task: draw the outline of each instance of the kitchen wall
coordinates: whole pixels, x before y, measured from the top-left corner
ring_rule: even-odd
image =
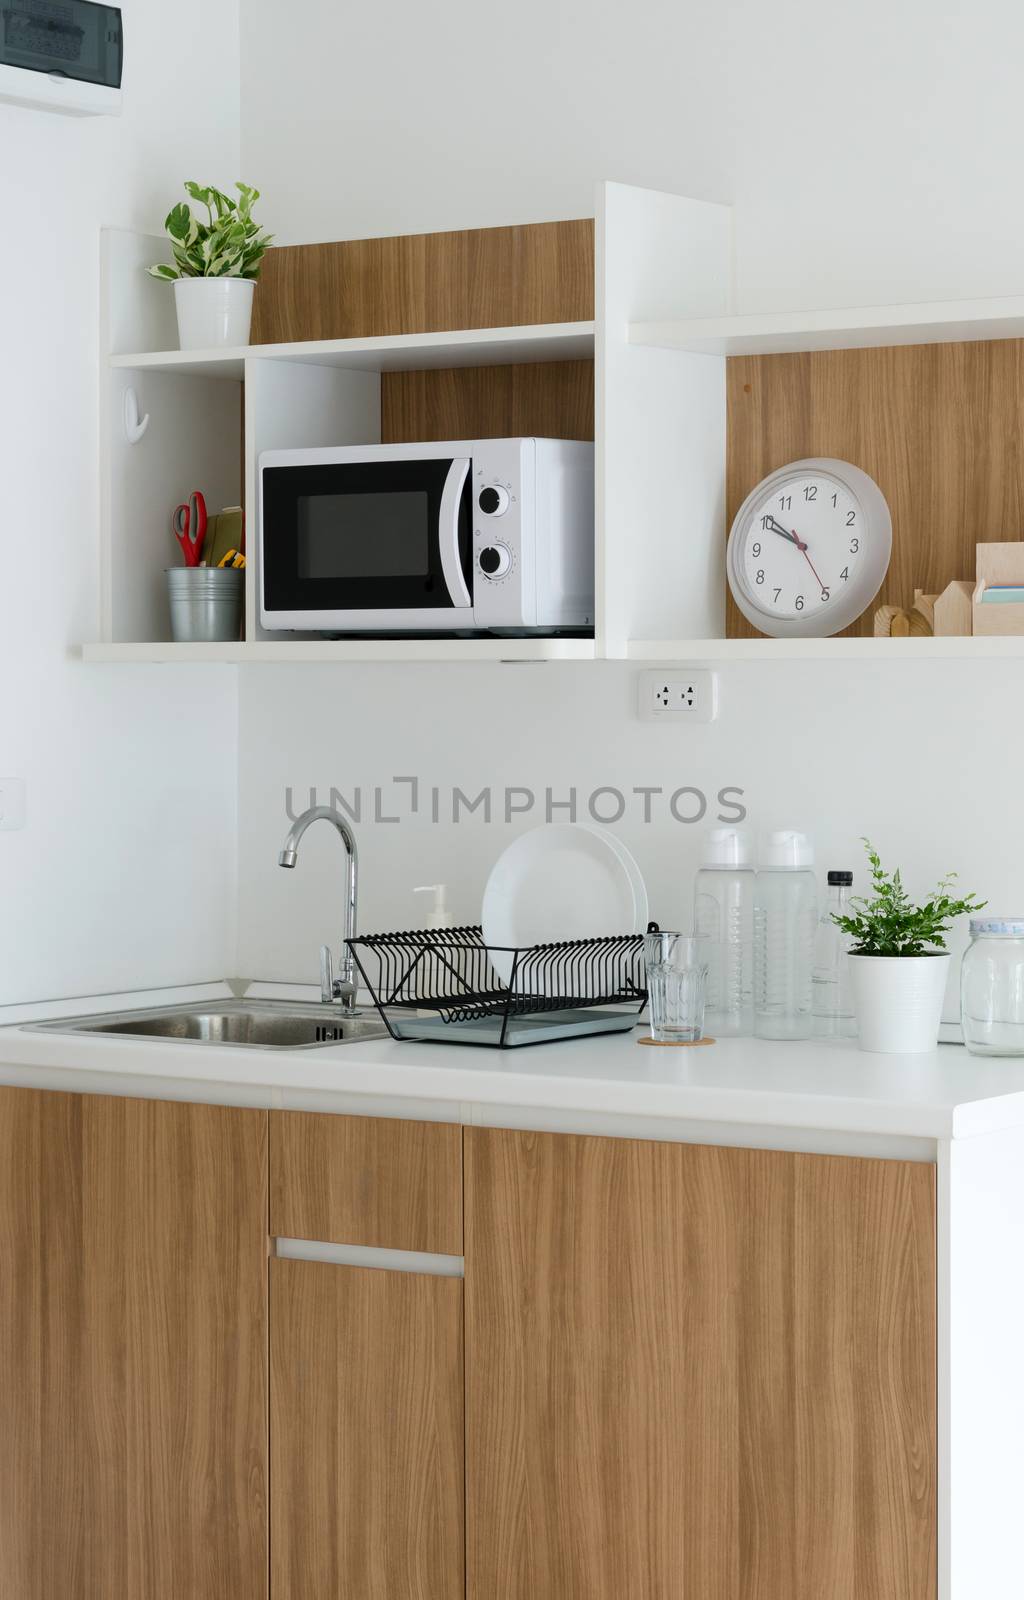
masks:
[[[123,0],[126,34],[125,110],[122,118],[73,119],[0,104],[0,204],[6,236],[0,258],[0,301],[4,307],[0,367],[0,437],[3,441],[3,582],[0,586],[0,776],[26,780],[27,826],[0,834],[0,1003],[218,977],[225,971],[233,935],[237,701],[234,674],[211,667],[163,669],[84,665],[75,650],[98,631],[98,271],[100,223],[158,226],[187,176],[230,184],[239,173],[238,0],[178,0],[172,12],[142,0]]]
[[[240,734],[240,970],[262,977],[314,981],[319,943],[339,943],[343,886],[342,849],[332,830],[320,823],[307,834],[296,870],[280,871],[275,859],[293,813],[316,801],[361,808],[356,829],[361,858],[361,922],[366,931],[422,925],[430,904],[411,889],[444,879],[457,920],[476,922],[489,865],[517,832],[538,822],[572,820],[566,803],[575,791],[577,820],[620,817],[614,828],[633,850],[647,880],[652,913],[666,925],[688,917],[702,837],[719,816],[732,822],[739,803],[756,829],[796,824],[814,834],[820,869],[852,867],[866,886],[861,834],[869,835],[892,864],[902,864],[910,888],[925,891],[949,867],[1002,911],[1024,907],[1024,854],[1019,845],[1023,764],[1013,733],[1024,688],[1024,662],[999,667],[951,662],[857,665],[787,662],[768,670],[738,663],[719,672],[720,717],[709,726],[640,723],[634,716],[637,668],[614,663],[336,668],[247,666],[242,672]],[[506,789],[514,812],[506,822]]]
[[[300,24],[284,26],[276,0],[246,0],[242,33],[243,151],[268,197],[268,211],[286,242],[489,225],[591,214],[594,180],[615,179],[736,205],[739,309],[836,305],[1019,292],[1024,272],[1024,209],[1019,200],[1024,107],[1017,80],[1024,43],[1024,11],[1012,0],[865,0],[849,10],[811,0],[647,0],[521,0],[502,8],[465,0],[356,6],[305,0]]]
[[[270,0],[248,0],[242,27],[242,119],[245,165],[267,192],[267,214],[286,241],[473,226],[591,213],[593,181],[605,176],[737,205],[737,271],[744,309],[1018,292],[1024,279],[1024,207],[1017,203],[1024,106],[1011,78],[1024,43],[1024,12],[998,0],[963,9],[952,0],[868,0],[846,19],[810,0],[615,3],[526,0],[503,12],[453,0],[427,11],[411,3],[357,9],[308,0],[303,25],[281,36]],[[1017,843],[1024,770],[1015,735],[1024,664],[735,664],[721,673],[721,720],[704,730],[639,724],[631,716],[636,670],[614,665],[244,669],[240,686],[240,971],[311,979],[319,941],[337,937],[342,886],[338,842],[325,827],[311,834],[295,874],[275,868],[289,784],[297,805],[362,788],[363,926],[412,926],[426,909],[409,894],[413,884],[447,879],[457,916],[474,919],[489,864],[504,844],[544,811],[486,825],[481,815],[433,824],[427,810],[396,823],[373,821],[373,788],[408,805],[411,775],[450,808],[453,784],[474,796],[484,784],[588,794],[595,786],[742,787],[755,825],[803,824],[817,837],[820,866],[854,866],[864,884],[858,836],[868,832],[920,890],[950,866],[1002,910],[1024,907],[1024,854]],[[685,917],[702,826],[674,822],[661,802],[645,826],[635,797],[618,827],[642,863],[659,917]]]

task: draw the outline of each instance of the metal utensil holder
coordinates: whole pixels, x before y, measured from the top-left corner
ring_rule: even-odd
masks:
[[[464,1042],[502,1047],[527,1042],[514,1026],[518,1019],[546,1015],[551,1026],[531,1029],[530,1042],[569,1036],[574,1032],[614,1031],[623,1026],[611,1010],[628,1011],[628,1027],[648,1001],[642,935],[631,934],[518,948],[486,946],[480,927],[409,931],[353,938],[348,944],[364,982],[393,1038],[409,1038],[409,1031],[394,1020],[394,1013],[432,1013],[452,1030],[448,1036],[456,1042],[460,1025],[491,1022],[494,1038],[485,1040],[476,1032]],[[585,1030],[569,1018],[606,1010],[605,1026],[592,1020]],[[512,962],[508,983],[503,982],[493,963],[495,953]]]

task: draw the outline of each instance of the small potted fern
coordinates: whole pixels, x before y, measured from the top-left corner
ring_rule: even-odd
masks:
[[[183,201],[174,207],[165,221],[174,263],[159,263],[149,268],[152,277],[174,283],[180,349],[185,350],[245,346],[249,341],[255,281],[272,236],[263,232],[251,215],[260,192],[240,182],[236,184],[239,197],[236,201],[215,188],[188,181],[184,186],[189,197],[207,210],[205,220]]]
[[[955,873],[945,876],[922,904],[913,903],[904,888],[900,871],[887,873],[874,846],[864,839],[871,868],[872,890],[870,897],[853,897],[850,915],[833,919],[850,940],[849,959],[861,1050],[875,1053],[926,1053],[936,1047],[950,960],[944,939],[956,917],[979,910],[985,904],[974,897],[954,898]]]

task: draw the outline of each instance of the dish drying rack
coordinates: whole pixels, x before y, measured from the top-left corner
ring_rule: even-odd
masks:
[[[632,934],[515,948],[487,946],[480,926],[356,936],[347,942],[365,985],[392,1037],[397,1040],[435,1040],[504,1049],[594,1034],[632,1030],[648,999],[642,935]],[[510,974],[506,983],[496,968],[495,959]]]

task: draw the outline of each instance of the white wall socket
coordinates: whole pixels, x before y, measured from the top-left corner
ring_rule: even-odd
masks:
[[[0,831],[11,831],[21,829],[25,822],[25,780],[0,778]]]
[[[642,672],[638,679],[638,713],[640,720],[650,721],[673,720],[699,724],[712,722],[717,716],[717,675],[708,669],[662,669]]]

